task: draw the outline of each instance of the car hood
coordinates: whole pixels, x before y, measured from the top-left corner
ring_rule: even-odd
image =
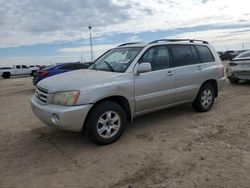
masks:
[[[85,90],[87,88],[99,85],[110,84],[119,78],[124,73],[119,73],[104,71],[95,70],[87,69],[82,69],[80,70],[72,71],[57,75],[49,77],[45,79],[44,79],[37,84],[37,86],[48,90],[49,93],[53,93],[59,91],[81,90]]]

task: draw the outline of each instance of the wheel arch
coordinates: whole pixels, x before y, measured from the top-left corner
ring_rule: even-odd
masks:
[[[129,102],[127,98],[123,96],[117,95],[113,96],[106,97],[104,98],[99,100],[96,102],[94,104],[89,111],[86,117],[84,122],[83,129],[86,127],[86,124],[90,115],[94,108],[95,108],[100,104],[104,102],[111,101],[116,103],[120,105],[123,109],[125,113],[126,117],[126,119],[130,122],[132,122],[133,115],[132,114],[132,110]]]
[[[215,93],[215,98],[219,97],[218,96],[218,84],[216,80],[215,79],[212,79],[208,80],[204,82],[203,83],[201,86],[201,87],[206,84],[211,84],[214,89]]]
[[[6,71],[2,73],[2,77],[5,78],[9,78],[11,76],[11,72],[10,71]]]

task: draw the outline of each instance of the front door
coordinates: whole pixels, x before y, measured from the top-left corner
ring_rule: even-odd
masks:
[[[135,73],[134,79],[135,91],[135,95],[136,113],[141,113],[152,110],[171,104],[175,101],[175,96],[174,92],[175,86],[175,69],[170,67],[170,57],[168,49],[166,45],[161,45],[159,46],[155,46],[150,48],[143,54],[138,63],[146,62],[151,63],[152,71],[144,73],[137,75]]]
[[[15,69],[16,75],[21,75],[22,74],[22,70],[21,65],[16,65]]]

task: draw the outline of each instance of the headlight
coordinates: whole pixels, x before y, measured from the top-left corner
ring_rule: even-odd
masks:
[[[80,91],[70,91],[66,92],[57,92],[53,94],[52,101],[51,103],[56,105],[69,106],[75,105],[77,103],[79,95],[80,95]]]

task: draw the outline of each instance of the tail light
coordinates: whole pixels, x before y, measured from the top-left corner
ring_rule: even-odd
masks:
[[[225,66],[223,64],[222,69],[222,76],[225,77]]]
[[[43,70],[39,71],[38,70],[38,74],[42,77],[44,77],[48,76],[48,72]]]

